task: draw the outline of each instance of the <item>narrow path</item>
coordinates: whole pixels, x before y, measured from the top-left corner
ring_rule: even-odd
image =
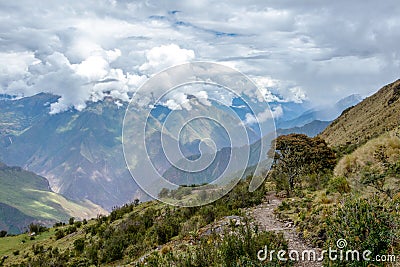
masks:
[[[288,241],[288,247],[289,251],[294,250],[298,251],[300,255],[300,260],[303,251],[310,250],[314,250],[317,254],[317,258],[320,254],[320,249],[313,248],[306,244],[299,236],[292,224],[283,222],[277,219],[273,211],[282,203],[282,200],[274,196],[270,195],[267,202],[265,202],[257,206],[250,211],[250,216],[254,218],[255,221],[261,230],[279,232],[283,232],[284,236]],[[295,266],[312,267],[319,267],[323,266],[322,262],[314,261],[300,261],[295,263]]]

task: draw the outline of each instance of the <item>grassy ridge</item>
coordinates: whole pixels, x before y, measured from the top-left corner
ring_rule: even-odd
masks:
[[[360,145],[371,139],[380,135],[386,131],[391,130],[398,126],[400,123],[400,80],[397,81],[385,86],[373,95],[367,98],[357,105],[344,111],[339,118],[338,118],[324,130],[321,136],[324,139],[331,145],[335,147],[340,146],[347,146],[351,144],[356,145]]]

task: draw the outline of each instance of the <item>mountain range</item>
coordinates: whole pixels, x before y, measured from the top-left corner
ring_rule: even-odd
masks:
[[[126,108],[128,103],[118,102],[110,97],[98,102],[89,102],[84,110],[80,111],[72,109],[66,112],[50,115],[50,105],[60,98],[51,94],[41,93],[33,96],[18,99],[3,94],[0,99],[0,161],[10,166],[19,166],[23,169],[34,172],[48,179],[51,190],[75,201],[89,201],[110,210],[115,206],[119,206],[132,201],[137,198],[144,200],[150,199],[137,186],[126,167],[122,147],[121,129]],[[309,103],[271,103],[271,106],[281,105],[285,115],[277,120],[277,126],[292,126],[297,128],[282,130],[277,132],[303,132],[310,135],[314,135],[322,130],[328,122],[318,122],[317,119],[330,112],[336,113],[340,109],[348,106],[359,100],[358,96],[351,96],[338,103],[332,108],[309,110]],[[182,149],[186,157],[196,157],[199,152],[199,142],[202,136],[210,136],[216,139],[217,148],[222,156],[227,151],[226,136],[217,126],[210,122],[203,121],[196,126],[202,132],[195,132],[190,126],[182,137]],[[162,154],[162,149],[152,152],[153,158],[158,165],[161,173],[167,172],[174,180],[185,181],[185,177],[176,177],[176,173],[167,162]],[[169,112],[167,108],[160,108],[151,116],[155,130]],[[257,130],[249,127],[245,129],[250,137],[250,145],[260,139]],[[170,128],[170,132],[179,126],[179,122],[186,118],[183,113]],[[157,132],[150,132],[149,140],[157,136]],[[218,114],[218,106],[214,105],[206,109],[217,109],[214,113]],[[168,133],[166,138],[177,138]],[[239,108],[235,107],[239,114]]]

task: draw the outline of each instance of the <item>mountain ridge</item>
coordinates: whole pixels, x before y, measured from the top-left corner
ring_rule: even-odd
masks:
[[[360,145],[373,138],[378,136],[387,131],[392,130],[400,124],[400,79],[384,86],[375,93],[358,104],[343,111],[341,115],[336,119],[319,135],[326,140],[331,146]]]

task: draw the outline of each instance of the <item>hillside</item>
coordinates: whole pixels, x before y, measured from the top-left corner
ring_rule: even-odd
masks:
[[[335,175],[340,176],[345,176],[351,185],[355,190],[364,191],[365,195],[365,189],[369,189],[369,191],[381,191],[391,196],[397,194],[400,189],[400,127],[399,127],[391,131],[383,134],[376,138],[370,140],[366,143],[358,148],[352,153],[349,155],[345,155],[338,163],[335,169]]]
[[[72,109],[62,113],[51,115],[49,105],[59,98],[50,94],[39,94],[34,96],[15,100],[5,99],[0,99],[0,160],[9,165],[18,166],[47,178],[53,191],[76,201],[88,200],[110,210],[115,206],[119,206],[138,198],[142,200],[150,199],[137,186],[127,168],[123,154],[122,141],[122,125],[125,112],[128,103],[118,101],[110,97],[98,102],[88,102],[86,108],[80,111]],[[212,137],[218,148],[229,146],[229,139],[224,130],[211,120],[199,120],[180,131],[180,127],[189,114],[184,110],[179,113],[174,113],[175,118],[163,134],[164,139],[177,140],[178,136],[171,133],[180,133],[180,142],[186,155],[190,156],[198,154],[199,142],[204,137]],[[171,166],[169,162],[165,157],[160,143],[161,123],[171,111],[163,106],[157,106],[152,112],[149,119],[147,140],[149,145],[146,149],[151,149],[151,158],[162,173]],[[141,141],[135,131],[130,138],[136,155],[144,155],[145,151],[138,151],[137,143]],[[198,105],[198,112],[210,110],[216,115],[221,114],[222,106],[209,107],[204,105]],[[134,111],[131,122],[134,130],[138,120],[145,121],[145,114]],[[251,143],[256,141],[260,138],[251,128],[247,128]],[[232,139],[239,140],[240,131],[234,131]],[[140,176],[147,177],[148,170],[144,169]],[[219,121],[227,120],[220,115]],[[195,102],[196,98],[190,101]]]
[[[373,95],[367,98],[357,105],[346,110],[330,125],[322,132],[321,137],[327,141],[330,145],[334,146],[355,145],[364,143],[371,138],[376,137],[385,132],[393,129],[400,124],[400,79],[394,82],[385,86]]]
[[[111,98],[97,103],[88,103],[88,107],[80,112],[74,110],[54,115],[49,115],[49,105],[57,100],[57,96],[46,94],[39,94],[34,96],[15,100],[0,100],[0,160],[10,166],[19,166],[47,178],[53,191],[76,201],[88,200],[110,210],[114,205],[121,205],[138,197],[138,189],[127,169],[124,161],[121,142],[121,128],[125,109],[117,106]]]
[[[107,213],[102,208],[89,202],[74,202],[62,196],[51,191],[48,181],[44,178],[33,173],[25,171],[18,167],[10,167],[0,163],[0,229],[8,231],[10,233],[19,233],[25,230],[28,224],[34,221],[39,222],[45,225],[50,225],[57,221],[67,221],[70,217],[83,218],[89,218],[97,216],[100,213]]]

